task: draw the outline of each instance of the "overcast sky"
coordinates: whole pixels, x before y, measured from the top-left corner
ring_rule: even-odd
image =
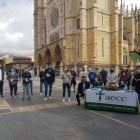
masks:
[[[33,30],[33,0],[0,0],[0,56],[4,54],[8,54],[16,56],[21,55],[19,56],[24,56],[33,55],[34,53],[34,40],[33,35],[34,37]],[[133,1],[134,7],[137,2],[139,9],[140,7],[140,0],[133,0]],[[126,1],[126,5],[128,4],[130,8],[132,1],[132,0],[124,0]]]

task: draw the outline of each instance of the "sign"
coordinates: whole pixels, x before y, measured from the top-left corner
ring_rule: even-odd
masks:
[[[107,110],[118,111],[134,113],[138,113],[138,109],[137,105],[138,97],[137,93],[120,91],[105,91],[91,90],[87,90],[86,95],[86,108],[91,109],[96,109]]]

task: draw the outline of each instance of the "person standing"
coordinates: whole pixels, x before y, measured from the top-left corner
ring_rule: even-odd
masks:
[[[115,85],[117,86],[118,82],[118,77],[116,73],[114,71],[112,67],[110,70],[110,73],[107,74],[107,86],[108,84]]]
[[[85,75],[84,77],[83,75],[82,80],[79,84],[78,87],[78,92],[76,96],[77,102],[78,102],[77,106],[80,106],[80,99],[78,98],[83,97],[84,98],[86,90],[90,88],[90,84],[91,83],[87,82]]]
[[[82,67],[82,69],[80,73],[79,72],[79,76],[82,80],[82,76],[85,76],[88,80],[88,75],[87,70],[86,72],[84,67]]]
[[[134,77],[135,85],[136,85],[135,92],[137,92],[139,100],[140,100],[140,65],[137,65],[137,66],[136,70],[137,68],[137,73]]]
[[[26,99],[25,98],[25,92],[29,93],[28,94],[28,100],[32,99],[30,97],[30,90],[29,92],[30,86],[31,75],[28,71],[28,69],[26,66],[25,71],[22,75],[23,85],[23,96],[22,100]]]
[[[127,83],[126,80],[127,82],[127,76],[128,78],[127,73],[126,71],[123,71],[121,74],[119,81],[120,88],[122,88],[123,89]]]
[[[107,73],[108,75],[107,70],[106,72],[104,67],[100,73],[101,76],[103,81],[104,86],[106,86],[107,78]]]
[[[18,76],[16,72],[14,72],[14,68],[11,68],[11,72],[8,73],[7,79],[9,82],[10,91],[11,95],[10,98],[13,98],[13,88],[14,90],[14,94],[15,94],[14,98],[16,98],[16,86],[18,78]]]
[[[13,66],[15,74],[16,72],[19,77],[19,70],[15,68],[17,67],[14,65]],[[17,95],[18,95],[17,91],[18,87],[17,88],[18,80],[17,78],[17,82],[15,86],[16,94]]]
[[[0,63],[0,94],[2,98],[4,98],[3,93],[3,88],[4,82],[4,78],[6,78],[6,74],[4,70],[2,69],[2,65]]]
[[[94,81],[93,80],[96,74],[94,71],[94,69],[92,68],[90,73],[89,74],[88,78],[89,78],[90,83],[93,87],[94,84]]]
[[[31,78],[30,83],[30,87],[31,93],[33,96],[33,82],[32,78]],[[32,69],[30,68],[32,67],[28,67],[28,71],[31,75],[31,77],[33,77],[34,75],[34,73]]]
[[[42,91],[43,85],[44,83],[45,91],[45,96],[46,94],[46,79],[45,72],[45,68],[43,67],[41,72],[40,73],[39,78],[40,76],[40,95],[42,95]]]
[[[48,88],[49,86],[49,98],[51,101],[52,97],[51,98],[52,91],[52,87],[55,83],[55,73],[53,69],[52,70],[52,66],[50,63],[48,67],[45,71],[46,81],[46,89],[45,96],[44,100],[47,100],[47,96]]]
[[[98,71],[97,70],[95,77],[94,75],[93,83],[94,81],[94,85],[95,87],[103,85],[103,81],[102,77]]]
[[[65,65],[64,70],[61,75],[61,79],[63,80],[63,100],[62,101],[64,104],[65,100],[65,95],[66,89],[67,87],[68,95],[68,102],[71,102],[70,97],[70,93],[71,95],[70,90],[71,82],[72,78],[71,73],[69,71],[68,67],[66,66]]]
[[[72,78],[71,83],[71,87],[73,84],[74,92],[75,93],[76,80],[76,72],[75,72],[73,67],[71,67],[71,74]]]

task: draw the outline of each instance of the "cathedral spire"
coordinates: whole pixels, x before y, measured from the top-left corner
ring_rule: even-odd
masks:
[[[127,4],[127,17],[129,17],[129,13],[128,6]]]
[[[135,16],[134,15],[133,10],[133,4],[131,4],[131,17]]]

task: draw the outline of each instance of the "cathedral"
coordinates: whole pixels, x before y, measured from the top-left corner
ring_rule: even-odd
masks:
[[[77,69],[83,66],[88,70],[88,68],[101,68],[103,67],[108,68],[113,67],[117,74],[120,67],[124,68],[131,69],[133,65],[129,52],[134,51],[140,51],[140,12],[136,4],[134,9],[133,3],[129,9],[129,7],[125,8],[121,0],[121,5],[118,5],[118,0],[34,0],[34,45],[35,65],[36,73],[39,73],[42,67],[46,67],[50,62],[58,75],[59,75],[64,65],[74,66],[76,70]]]

